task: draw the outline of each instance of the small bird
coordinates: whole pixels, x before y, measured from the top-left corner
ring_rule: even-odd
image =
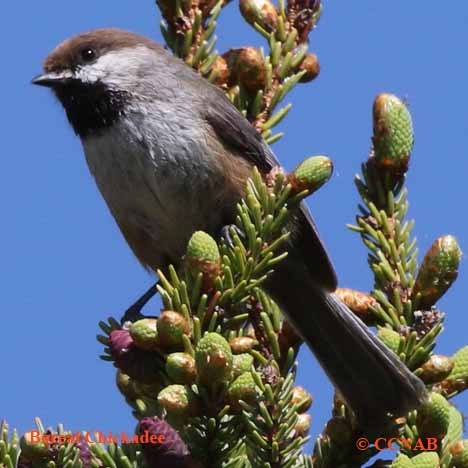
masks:
[[[244,195],[246,182],[254,165],[264,174],[280,164],[260,135],[220,90],[153,41],[136,34],[115,29],[100,29],[78,35],[61,43],[45,60],[44,73],[34,79],[32,83],[51,88],[63,106],[69,121],[82,143],[87,162],[99,189],[128,244],[141,264],[150,270],[165,269],[171,264],[179,265],[193,231],[202,230],[219,237],[223,227],[234,223],[237,202]],[[336,275],[307,207],[304,203],[295,214],[288,257],[275,271],[265,288],[282,307],[287,318],[312,351],[363,427],[379,429],[391,416],[401,416],[422,403],[426,397],[425,386],[334,294],[337,284]]]

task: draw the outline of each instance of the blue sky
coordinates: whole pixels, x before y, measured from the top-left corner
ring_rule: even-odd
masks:
[[[98,321],[110,315],[119,316],[126,306],[151,284],[152,279],[134,260],[99,195],[85,163],[78,139],[73,135],[59,106],[47,91],[30,86],[30,79],[40,71],[42,60],[56,44],[70,35],[97,27],[113,26],[136,31],[160,41],[158,12],[151,1],[82,0],[78,2],[19,0],[5,3],[0,23],[3,53],[1,97],[2,161],[0,196],[3,220],[0,232],[0,255],[3,373],[0,395],[0,415],[22,431],[31,427],[33,416],[41,416],[49,426],[61,422],[71,429],[115,431],[132,430],[134,422],[114,384],[114,368],[97,358],[102,347],[95,340]],[[468,37],[468,2],[453,0],[448,8],[435,1],[424,2],[359,0],[353,1],[325,0],[325,12],[317,30],[311,35],[311,50],[318,54],[323,72],[313,84],[299,86],[291,95],[294,109],[280,127],[287,135],[273,148],[288,169],[311,154],[328,154],[336,164],[334,178],[311,200],[311,207],[338,272],[341,285],[369,291],[373,282],[366,263],[366,252],[357,236],[345,229],[345,224],[354,220],[358,200],[352,179],[369,150],[371,127],[371,108],[374,96],[383,90],[407,98],[415,122],[416,140],[408,182],[410,194],[410,215],[415,218],[420,251],[425,252],[435,238],[448,232],[457,236],[462,247],[468,251],[467,186],[468,162],[468,63],[463,56]],[[463,260],[458,281],[439,305],[447,314],[446,327],[436,351],[449,355],[467,343],[467,313],[464,295],[468,274]],[[305,349],[300,356],[299,382],[314,394],[312,436],[318,435],[330,412],[331,388],[311,354]],[[262,45],[262,40],[243,22],[233,1],[221,18],[218,51],[248,44]],[[468,395],[455,399],[461,409],[468,413]]]

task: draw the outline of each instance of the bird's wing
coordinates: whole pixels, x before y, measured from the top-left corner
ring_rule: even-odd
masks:
[[[244,116],[234,107],[221,90],[214,88],[205,97],[205,118],[214,131],[227,147],[231,147],[234,153],[239,154],[258,167],[261,172],[267,173],[275,166],[281,165],[278,160],[261,136]],[[332,264],[321,240],[310,212],[305,203],[301,203],[300,210],[298,216],[294,244],[303,258],[307,268],[319,284],[331,291],[335,290],[337,286],[337,278]]]

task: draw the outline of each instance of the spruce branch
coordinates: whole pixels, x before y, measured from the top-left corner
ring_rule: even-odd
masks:
[[[226,79],[218,84],[225,87],[231,100],[271,145],[282,137],[281,133],[273,134],[272,129],[290,112],[292,105],[288,104],[278,110],[277,109],[288,93],[299,83],[310,82],[318,76],[320,69],[316,54],[307,53],[309,35],[318,23],[322,9],[321,1],[305,0],[284,2],[280,1],[276,7],[268,0],[240,0],[240,9],[244,18],[267,42],[268,52],[252,47],[229,50],[223,57],[230,73],[226,73]]]
[[[240,0],[239,5],[241,13],[246,22],[250,24],[267,43],[268,51],[250,46],[232,49],[221,55],[214,50],[216,40],[215,31],[219,15],[228,1],[224,0],[156,0],[162,15],[161,30],[167,46],[178,56],[212,82],[225,91],[228,97],[271,145],[282,137],[281,133],[273,134],[272,129],[282,121],[292,108],[291,103],[277,109],[287,95],[297,84],[310,82],[318,76],[320,68],[317,56],[308,52],[309,35],[318,23],[322,10],[322,2],[315,0],[291,0],[286,4],[281,0],[276,7],[268,0]]]
[[[369,265],[374,273],[375,283],[371,295],[343,288],[337,294],[366,324],[378,327],[378,334],[382,341],[406,363],[426,384],[431,391],[429,399],[419,410],[408,413],[406,420],[398,421],[388,433],[413,441],[431,437],[438,441],[435,450],[424,453],[424,447],[407,446],[400,442],[400,454],[390,466],[395,467],[426,466],[430,468],[464,466],[459,464],[464,455],[464,442],[458,440],[463,432],[460,423],[463,415],[446,399],[466,389],[466,361],[463,347],[453,358],[432,354],[436,339],[443,329],[442,324],[444,315],[435,304],[456,280],[461,251],[454,236],[443,236],[434,242],[418,269],[416,240],[410,236],[415,223],[406,219],[408,204],[405,183],[414,138],[411,116],[405,103],[393,95],[381,94],[375,99],[373,112],[374,126],[373,145],[368,161],[362,165],[362,176],[356,176],[356,186],[362,199],[356,225],[348,227],[360,234],[362,241],[369,250]],[[345,405],[335,401],[334,416],[317,442],[315,449],[316,466],[335,466],[338,462],[357,463],[351,442],[359,435]],[[332,441],[330,425],[334,420],[340,429],[336,441]],[[360,454],[362,463],[377,452],[372,448]],[[340,422],[336,421],[337,408],[341,408]]]
[[[229,0],[157,0],[156,2],[162,14],[161,31],[167,45],[175,55],[181,58],[190,66],[212,80],[216,78],[216,73],[212,73],[212,68],[218,57],[214,49],[216,41],[215,31],[217,24],[217,20],[222,10]]]
[[[404,185],[414,139],[411,117],[405,103],[393,95],[381,94],[375,100],[373,113],[374,123],[373,147],[369,158],[362,168],[363,177],[356,176],[356,186],[363,200],[356,226],[351,226],[352,230],[359,232],[364,243],[369,250],[369,264],[375,276],[375,283],[372,295],[377,302],[368,308],[374,313],[374,321],[379,327],[379,335],[402,359],[414,371],[429,359],[437,335],[442,331],[443,313],[432,307],[453,282],[456,277],[461,252],[453,236],[446,236],[438,240],[427,254],[421,267],[417,270],[417,248],[416,239],[410,236],[415,222],[406,219],[408,208],[407,191]],[[400,340],[392,330],[401,336]]]

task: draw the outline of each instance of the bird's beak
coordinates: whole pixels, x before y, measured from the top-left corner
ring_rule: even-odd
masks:
[[[50,72],[42,74],[37,76],[32,80],[32,84],[41,86],[50,87],[54,87],[63,84],[72,78],[70,71],[64,71],[62,72]]]

